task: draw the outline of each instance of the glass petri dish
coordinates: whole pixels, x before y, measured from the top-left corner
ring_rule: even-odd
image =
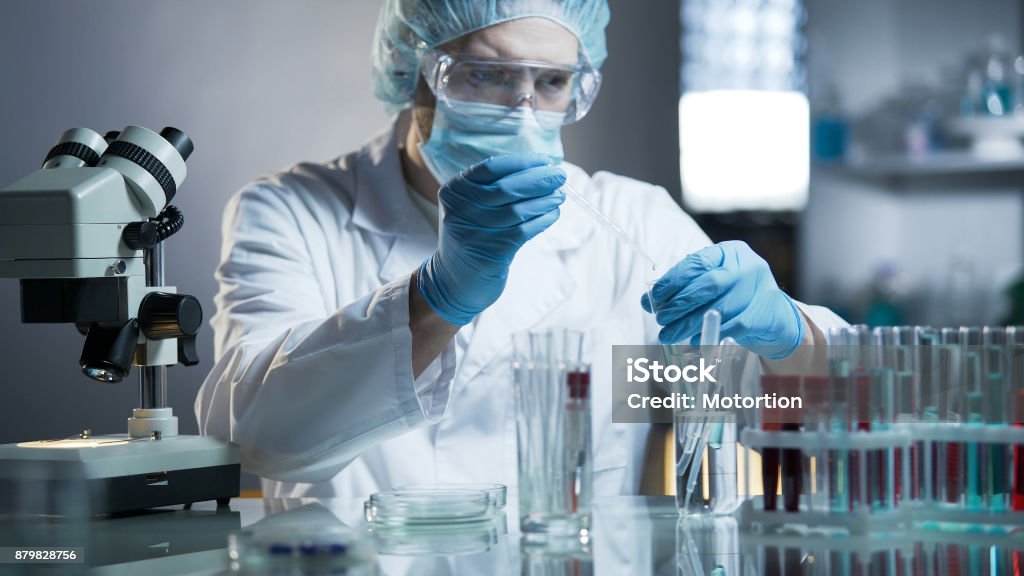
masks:
[[[386,525],[375,525],[373,532],[376,538],[378,553],[384,555],[409,556],[436,556],[470,554],[486,552],[497,546],[508,534],[506,517],[503,513],[479,521],[454,524],[429,524],[396,526]]]
[[[496,506],[488,493],[478,490],[418,490],[414,491],[392,491],[372,494],[364,505],[364,512],[367,522],[393,525],[428,524],[452,524],[464,522],[477,522],[492,516]]]
[[[484,492],[490,495],[494,504],[496,509],[503,509],[507,503],[507,488],[504,484],[490,483],[438,483],[434,484],[415,484],[405,485],[393,488],[392,491],[398,493],[405,492],[428,491],[463,491],[467,490],[480,491]]]

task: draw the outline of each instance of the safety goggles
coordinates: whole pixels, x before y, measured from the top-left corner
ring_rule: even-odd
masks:
[[[494,60],[458,55],[451,55],[439,50],[429,50],[424,55],[421,68],[425,81],[437,99],[458,112],[461,102],[482,103],[503,106],[513,110],[527,103],[544,128],[554,128],[580,120],[589,110],[598,93],[601,82],[601,74],[589,65],[561,65],[542,62],[515,60]]]

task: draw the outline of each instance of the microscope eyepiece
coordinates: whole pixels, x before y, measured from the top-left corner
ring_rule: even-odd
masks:
[[[107,142],[98,133],[86,128],[74,128],[65,131],[61,136],[57,144],[52,147],[44,160],[42,167],[45,169],[91,167],[96,165],[107,148]]]
[[[183,160],[187,161],[194,149],[194,145],[189,136],[180,130],[169,126],[162,129],[159,134],[179,152]]]
[[[119,157],[142,168],[155,180],[162,190],[165,196],[166,202],[170,202],[176,192],[176,182],[164,163],[147,149],[132,142],[118,139],[110,144],[100,164],[105,166],[109,157]]]
[[[187,175],[185,161],[193,149],[192,141],[184,132],[168,126],[159,134],[139,126],[127,126],[110,144],[96,166],[113,168],[125,178],[144,210],[144,214],[150,218],[156,217],[172,199]]]

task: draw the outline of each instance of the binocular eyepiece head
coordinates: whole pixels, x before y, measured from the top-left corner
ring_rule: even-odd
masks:
[[[126,180],[148,216],[155,217],[172,199],[186,177],[185,162],[194,150],[194,145],[190,137],[182,131],[173,127],[164,127],[159,134],[139,126],[129,126],[119,132],[109,132],[103,136],[87,128],[75,128],[65,131],[43,161],[43,169],[94,167],[107,167],[117,170]]]

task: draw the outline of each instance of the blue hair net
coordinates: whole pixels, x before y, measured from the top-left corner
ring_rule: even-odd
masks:
[[[372,57],[374,94],[393,112],[409,106],[413,99],[422,50],[438,46],[468,33],[500,23],[526,17],[544,17],[564,26],[578,38],[584,56],[593,67],[599,68],[607,56],[604,30],[609,20],[608,0],[386,0],[382,8],[376,30]]]

